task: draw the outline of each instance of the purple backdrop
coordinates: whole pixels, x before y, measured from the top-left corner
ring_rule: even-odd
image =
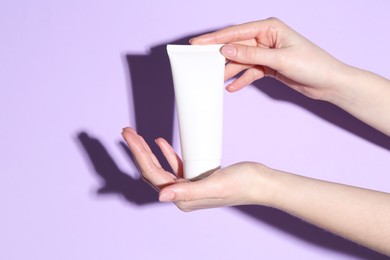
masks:
[[[316,228],[279,211],[261,207],[238,207],[183,213],[172,205],[156,203],[157,194],[141,181],[120,135],[121,127],[135,125],[149,140],[163,135],[178,149],[177,123],[175,117],[170,73],[165,52],[165,43],[185,42],[189,36],[233,24],[275,16],[280,18],[301,33],[345,62],[390,77],[389,49],[390,41],[388,33],[390,1],[325,1],[314,3],[308,0],[292,1],[150,1],[33,1],[1,0],[0,5],[0,171],[2,178],[0,185],[0,259],[59,259],[279,259],[382,259],[378,254]],[[390,139],[363,124],[331,105],[310,100],[269,79],[264,79],[236,94],[226,93],[223,165],[245,160],[259,161],[273,167],[317,178],[380,190],[389,191],[389,161]]]

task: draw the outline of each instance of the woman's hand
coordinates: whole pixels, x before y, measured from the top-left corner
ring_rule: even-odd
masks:
[[[132,128],[124,128],[122,134],[132,152],[144,179],[159,191],[159,200],[163,202],[174,202],[182,211],[190,211],[198,209],[247,204],[254,204],[269,205],[271,194],[271,188],[268,181],[273,174],[273,170],[261,164],[250,162],[239,163],[216,171],[212,174],[202,180],[190,182],[181,178],[182,174],[182,162],[169,144],[162,138],[157,139],[156,141],[171,167],[174,173],[164,170],[142,137],[137,134]]]
[[[227,90],[233,92],[242,88],[256,80],[266,76],[274,77],[292,88],[311,98],[326,100],[332,91],[339,86],[339,76],[347,66],[336,59],[314,44],[296,32],[279,20],[275,18],[247,23],[230,27],[211,33],[196,37],[190,40],[190,44],[225,44],[221,50],[222,54],[230,61],[226,66],[225,75],[225,80],[232,78],[240,72],[245,71],[243,74],[227,86]]]
[[[327,230],[390,256],[390,247],[388,242],[390,238],[390,227],[389,223],[390,209],[388,205],[390,194],[371,190],[318,180],[271,169],[263,165],[250,162],[239,163],[216,171],[202,180],[190,182],[178,177],[182,172],[181,161],[172,148],[164,139],[157,139],[156,141],[176,175],[164,170],[142,137],[130,128],[125,128],[122,134],[133,154],[144,179],[160,191],[159,199],[163,202],[173,202],[184,212],[201,209],[236,205],[251,204],[269,206],[277,208]]]
[[[327,101],[338,106],[369,125],[390,136],[390,122],[388,118],[390,111],[390,81],[375,74],[345,64],[339,61],[276,18],[269,19],[233,26],[211,33],[199,36],[190,40],[190,44],[226,44],[221,48],[221,52],[229,61],[225,70],[225,80],[229,79],[242,72],[240,76],[227,86],[227,90],[232,92],[241,89],[252,82],[265,76],[273,77],[299,92],[311,98]]]

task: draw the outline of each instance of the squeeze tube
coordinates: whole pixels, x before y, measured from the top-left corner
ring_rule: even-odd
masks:
[[[220,167],[222,154],[223,101],[224,87],[224,76],[225,58],[220,52],[221,44],[216,45],[167,45],[167,50],[171,66],[178,117],[181,149],[183,161],[184,178],[191,180],[195,180],[203,178],[207,176]]]

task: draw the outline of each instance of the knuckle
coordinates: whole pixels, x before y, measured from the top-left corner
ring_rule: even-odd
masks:
[[[278,18],[276,17],[268,17],[266,20],[273,23],[278,23],[282,21]]]
[[[264,72],[263,68],[259,67],[256,67],[249,70],[250,71],[250,75],[249,80],[252,82],[249,82],[249,84],[258,79],[263,77],[264,76]]]
[[[244,60],[247,61],[253,60],[255,58],[256,54],[254,51],[254,49],[247,46],[243,46],[245,47],[242,47],[242,50],[241,55]]]
[[[246,46],[243,49],[242,57],[244,62],[246,62],[252,64],[258,63],[261,59],[261,52],[258,51],[256,47]]]
[[[286,53],[282,50],[277,51],[279,52],[274,52],[273,59],[275,63],[275,66],[280,70],[282,70],[287,67],[287,63],[289,59],[290,58],[286,57]]]

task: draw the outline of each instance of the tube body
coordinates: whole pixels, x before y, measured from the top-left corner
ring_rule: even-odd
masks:
[[[180,141],[183,160],[184,176],[187,179],[194,180],[206,176],[221,166],[222,148],[223,106],[225,57],[219,51],[222,45],[167,45],[167,50],[171,65],[175,96],[179,121]]]

